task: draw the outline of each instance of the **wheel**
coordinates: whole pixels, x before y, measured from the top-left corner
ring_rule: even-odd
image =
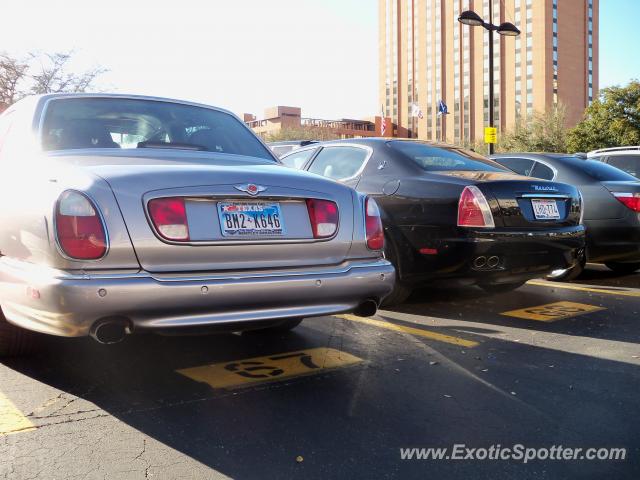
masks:
[[[510,283],[502,284],[481,284],[478,286],[486,292],[490,294],[496,294],[509,292],[514,290],[524,285],[525,281]]]
[[[566,269],[556,270],[547,275],[546,279],[553,281],[570,281],[575,279],[579,277],[583,272],[587,261],[585,253],[581,253],[576,263],[572,268]]]
[[[0,313],[0,357],[4,357],[24,355],[31,353],[35,348],[35,335],[31,332],[13,325],[6,321],[3,314]]]
[[[640,267],[640,262],[632,263],[605,262],[605,265],[610,269],[616,273],[621,274],[630,274],[636,272]]]
[[[281,322],[273,324],[271,326],[259,329],[254,331],[261,333],[280,333],[289,331],[297,327],[303,320],[303,318],[293,318],[291,319],[287,319]]]
[[[391,306],[403,303],[412,293],[412,287],[403,282],[399,278],[399,271],[397,257],[395,248],[388,236],[385,234],[385,240],[384,255],[387,260],[392,263],[396,272],[396,281],[392,291],[381,303],[380,307]]]

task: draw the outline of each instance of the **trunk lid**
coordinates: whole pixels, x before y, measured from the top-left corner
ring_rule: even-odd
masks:
[[[579,204],[580,200],[578,191],[575,187],[565,184],[540,180],[509,173],[495,172],[456,171],[445,173],[450,176],[465,180],[477,186],[484,194],[491,207],[497,227],[501,226],[519,228],[542,228],[571,226],[579,224],[580,218]]]
[[[351,246],[354,221],[354,199],[352,189],[317,176],[286,168],[272,162],[239,158],[229,162],[229,155],[203,160],[200,154],[173,152],[178,157],[157,159],[119,156],[112,159],[101,158],[99,163],[88,159],[85,167],[109,183],[116,197],[141,267],[152,272],[251,270],[289,268],[319,265],[339,264],[346,258]],[[248,206],[249,210],[261,205],[279,208],[284,231],[279,236],[225,236],[221,210],[222,204],[234,206]],[[150,200],[164,197],[178,197],[184,200],[189,232],[189,242],[172,242],[162,238],[152,223],[147,205]],[[339,220],[337,233],[330,239],[314,240],[306,204],[308,198],[331,200],[339,206]],[[258,185],[259,192],[249,192],[248,184]]]

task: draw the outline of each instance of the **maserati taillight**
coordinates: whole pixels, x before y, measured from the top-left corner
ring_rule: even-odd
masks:
[[[483,193],[475,186],[466,186],[462,192],[459,200],[458,211],[458,218],[457,225],[463,227],[474,227],[491,228],[495,227],[493,216],[491,209]]]
[[[384,235],[380,212],[379,208],[375,200],[368,196],[365,201],[365,216],[366,238],[367,247],[372,250],[382,250],[384,247]]]
[[[631,193],[613,192],[614,197],[623,204],[630,209],[636,212],[640,212],[640,193]]]
[[[153,199],[148,202],[148,210],[152,221],[157,231],[163,238],[173,241],[189,241],[189,231],[184,198],[180,197],[165,197]]]
[[[72,259],[85,260],[95,260],[104,256],[107,249],[107,240],[105,228],[97,208],[89,198],[80,192],[69,190],[62,193],[57,202],[55,224],[56,236],[60,247],[66,256]]]
[[[338,227],[339,217],[338,207],[336,203],[332,201],[316,199],[307,199],[306,201],[309,217],[314,238],[318,239],[332,237],[336,232]]]

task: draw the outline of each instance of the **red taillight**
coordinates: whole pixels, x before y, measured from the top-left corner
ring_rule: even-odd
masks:
[[[333,236],[337,230],[339,218],[338,207],[336,203],[328,200],[311,199],[307,199],[306,202],[310,221],[314,238],[327,238]]]
[[[107,246],[106,233],[97,209],[93,203],[84,195],[75,191],[66,191],[59,197],[56,213],[56,233],[59,246],[69,258],[83,260],[93,260],[101,258],[106,252]]]
[[[459,200],[458,211],[458,226],[467,227],[486,227],[491,228],[495,227],[493,216],[489,205],[483,193],[476,186],[468,186],[464,188]]]
[[[384,235],[380,212],[377,204],[373,198],[367,197],[365,201],[365,217],[366,237],[367,247],[372,250],[382,250],[384,247]]]
[[[640,193],[629,193],[613,192],[613,194],[617,200],[618,200],[630,209],[636,212],[640,212]]]
[[[189,232],[185,206],[184,198],[180,197],[166,197],[162,198],[153,199],[148,202],[148,210],[152,221],[159,234],[165,239],[173,241],[189,241]]]

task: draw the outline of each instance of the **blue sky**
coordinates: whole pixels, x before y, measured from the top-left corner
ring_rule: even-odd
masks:
[[[640,79],[640,54],[637,49],[640,44],[640,25],[638,21],[640,14],[640,0],[600,0],[600,63],[599,67],[601,87],[619,84],[624,84],[633,78]]]
[[[161,2],[157,0],[66,0],[62,2],[47,0],[11,0],[4,7],[4,17],[9,19],[0,29],[0,48],[18,56],[33,51],[76,51],[74,68],[81,69],[101,64],[111,70],[102,78],[101,87],[105,90],[183,98],[225,107],[237,113],[250,112],[262,116],[264,108],[278,104],[303,107],[303,115],[324,118],[357,118],[378,114],[378,67],[377,0],[183,0],[179,2]],[[600,67],[601,86],[624,83],[640,76],[640,55],[636,50],[640,40],[640,25],[633,25],[640,12],[640,0],[601,0]]]

